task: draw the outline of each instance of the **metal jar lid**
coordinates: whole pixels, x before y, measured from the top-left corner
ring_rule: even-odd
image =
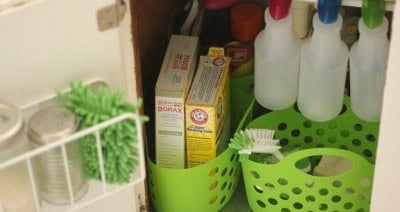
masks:
[[[2,102],[0,102],[0,150],[7,148],[13,145],[15,145],[16,144],[12,142],[15,140],[11,138],[13,138],[22,131],[23,127],[23,118],[18,109],[15,107],[9,104]]]
[[[60,107],[49,107],[40,110],[31,116],[31,117],[28,121],[28,134],[32,141],[38,145],[43,145],[55,142],[60,139],[64,138],[72,134],[77,130],[78,126],[78,122],[75,114],[67,109]]]

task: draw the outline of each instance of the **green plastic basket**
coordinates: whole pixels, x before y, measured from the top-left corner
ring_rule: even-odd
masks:
[[[241,172],[238,160],[239,156],[235,150],[229,148],[216,158],[204,164],[188,169],[172,169],[159,167],[150,160],[148,160],[148,164],[149,184],[152,203],[159,212],[191,212],[218,211],[225,206],[232,196],[236,188],[239,176]]]
[[[213,160],[196,167],[188,169],[177,169],[161,168],[148,159],[148,171],[151,200],[155,208],[161,212],[209,212],[221,210],[228,202],[231,198],[236,188],[241,171],[240,164],[238,160],[239,156],[236,151],[228,148],[226,151]],[[244,116],[250,121],[251,119],[251,110],[248,110],[250,104],[253,99],[252,92],[253,75],[240,78],[230,78],[231,96],[230,100],[231,106],[231,132],[234,132]],[[243,124],[238,128],[242,128]]]
[[[290,147],[298,147],[304,150],[291,154],[278,163],[269,165],[257,163],[250,160],[242,161],[242,166],[248,202],[253,211],[281,212],[300,211],[354,211],[358,212],[369,211],[375,156],[377,144],[378,123],[365,122],[356,117],[349,107],[349,98],[345,97],[342,113],[336,119],[326,122],[313,122],[302,116],[295,106],[285,110],[270,112],[259,117],[249,123],[246,128],[266,128],[275,130],[275,137],[280,140],[281,146]],[[337,176],[321,177],[306,174],[298,170],[295,166],[296,162],[302,158],[323,155],[337,155],[352,162],[352,169]]]

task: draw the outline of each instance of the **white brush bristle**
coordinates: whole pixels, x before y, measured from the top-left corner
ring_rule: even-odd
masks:
[[[256,142],[258,140],[266,140],[273,139],[275,131],[268,129],[246,129],[245,132],[246,135],[251,139]]]
[[[267,139],[261,139],[263,140],[259,140],[255,141],[253,146],[252,149],[254,153],[273,153],[277,151],[281,148],[279,145],[279,140]]]

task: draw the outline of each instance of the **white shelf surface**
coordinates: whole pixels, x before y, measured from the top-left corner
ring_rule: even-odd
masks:
[[[361,7],[362,5],[362,0],[342,0],[342,5],[345,6]],[[395,0],[385,0],[386,2],[386,9],[389,11],[393,11],[395,2]],[[294,1],[304,2],[317,3],[317,0],[296,0]]]

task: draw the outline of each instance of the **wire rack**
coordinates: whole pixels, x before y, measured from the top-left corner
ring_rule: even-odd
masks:
[[[80,131],[70,136],[47,145],[36,148],[0,163],[0,171],[7,168],[23,163],[27,166],[32,194],[35,201],[36,211],[44,212],[49,211],[75,211],[100,201],[110,196],[120,192],[126,189],[134,189],[134,186],[145,181],[145,166],[142,129],[142,123],[137,113],[126,113],[94,126]],[[127,120],[132,120],[135,122],[137,129],[137,141],[135,144],[138,151],[138,157],[139,165],[131,176],[131,180],[127,183],[118,185],[110,185],[106,182],[102,148],[101,147],[102,140],[100,135],[102,130],[112,125]],[[79,142],[80,139],[89,135],[93,135],[96,140],[97,153],[99,164],[101,177],[99,181],[89,181],[89,190],[85,196],[79,200],[75,202],[68,163],[68,158],[66,149],[66,145],[73,142]],[[69,195],[69,203],[65,205],[52,205],[40,200],[40,193],[38,187],[38,183],[35,177],[35,167],[33,163],[34,158],[50,150],[56,149],[61,147],[61,151],[63,160],[63,166],[66,176]],[[21,109],[26,117],[27,116],[44,105],[52,105],[54,97],[52,98],[48,98],[35,104],[25,106]],[[0,211],[2,211],[1,204],[0,206]]]

